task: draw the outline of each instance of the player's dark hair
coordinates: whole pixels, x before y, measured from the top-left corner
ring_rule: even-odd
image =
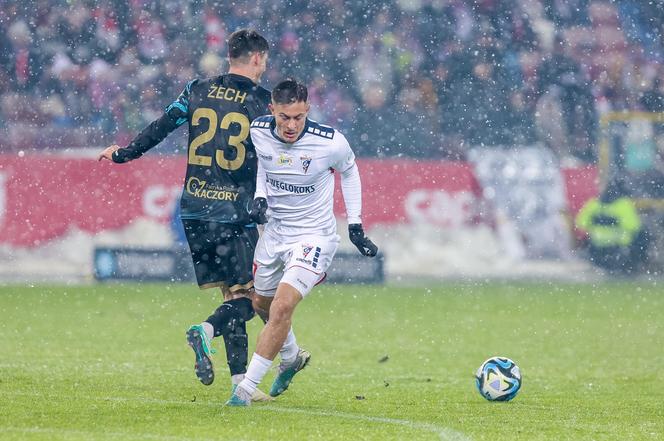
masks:
[[[232,33],[228,40],[229,57],[232,59],[240,58],[248,55],[253,52],[260,52],[258,53],[268,52],[269,48],[268,41],[256,31],[252,29],[242,29]]]
[[[303,84],[292,78],[287,78],[276,85],[272,91],[272,101],[276,104],[289,104],[297,102],[307,102],[308,96],[307,87]]]

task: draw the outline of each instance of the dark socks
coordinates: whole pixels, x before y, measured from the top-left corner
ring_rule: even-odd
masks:
[[[254,315],[254,311],[252,307],[251,300],[247,298],[238,298],[223,303],[206,321],[211,324],[214,328],[215,337],[222,335],[225,343],[228,364],[230,369],[231,375],[245,374],[248,358],[248,338],[246,330],[246,321],[250,320]]]

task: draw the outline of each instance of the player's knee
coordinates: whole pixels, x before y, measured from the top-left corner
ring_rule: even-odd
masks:
[[[280,322],[289,320],[292,316],[294,309],[295,305],[290,302],[279,299],[275,299],[272,303],[269,310],[269,316],[271,320]]]
[[[245,322],[250,320],[255,314],[252,304],[252,300],[247,297],[241,297],[229,301],[225,303],[233,306],[237,311],[238,315],[241,320]]]
[[[206,321],[213,325],[215,336],[226,335],[232,334],[236,332],[236,328],[243,327],[245,322],[250,320],[255,315],[250,299],[243,297],[224,302]]]

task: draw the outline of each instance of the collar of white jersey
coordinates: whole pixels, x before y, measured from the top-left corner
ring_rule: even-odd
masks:
[[[310,127],[312,122],[309,118],[306,118],[305,125],[302,131],[298,137],[294,142],[290,143],[282,139],[278,134],[276,130],[276,117],[273,117],[270,123],[270,131],[273,137],[283,143],[288,144],[293,144],[300,140],[307,132]]]

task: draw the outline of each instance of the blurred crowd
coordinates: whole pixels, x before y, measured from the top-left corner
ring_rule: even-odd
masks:
[[[297,76],[309,85],[313,119],[335,126],[345,133],[359,156],[438,158],[462,159],[469,146],[547,144],[564,161],[595,161],[599,115],[618,110],[664,111],[664,68],[661,63],[664,38],[664,7],[661,2],[564,0],[399,0],[390,2],[325,0],[274,2],[268,1],[84,0],[0,1],[0,149],[94,147],[114,142],[125,143],[166,108],[191,78],[215,76],[226,68],[226,37],[239,27],[253,27],[266,36],[272,45],[269,64],[263,83],[269,88],[286,75]],[[185,137],[176,138],[164,149],[175,151],[185,148]]]

